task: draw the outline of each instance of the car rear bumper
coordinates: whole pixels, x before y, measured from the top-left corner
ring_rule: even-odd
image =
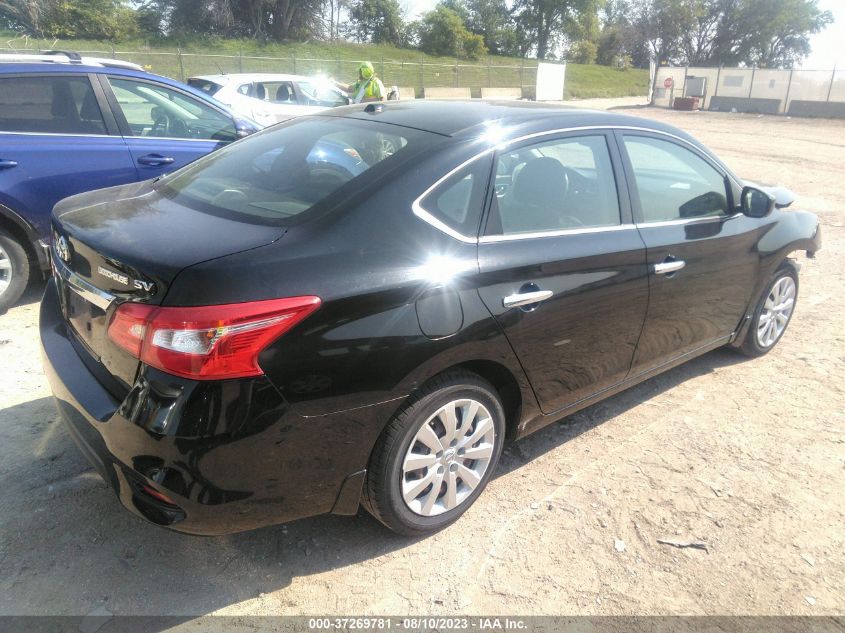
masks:
[[[237,532],[324,513],[353,514],[356,510],[367,459],[386,410],[378,405],[358,412],[306,418],[295,414],[265,377],[224,383],[199,383],[145,371],[123,400],[113,396],[98,380],[74,346],[60,311],[55,282],[49,281],[41,307],[40,327],[44,367],[61,415],[75,443],[113,489],[126,509],[156,524],[187,533],[213,535]],[[173,504],[165,503],[149,493],[150,489],[171,499]]]

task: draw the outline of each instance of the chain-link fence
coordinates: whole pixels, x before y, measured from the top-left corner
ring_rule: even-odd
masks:
[[[828,116],[845,117],[845,70],[826,70],[689,67],[662,67],[657,70],[654,97],[654,104],[671,108],[678,97],[698,97],[702,109],[808,116]]]
[[[240,54],[210,54],[178,51],[123,51],[112,48],[104,50],[92,50],[76,51],[83,55],[113,58],[137,63],[152,72],[184,81],[189,77],[212,74],[262,72],[287,73],[305,75],[324,75],[351,82],[357,77],[357,69],[361,60],[338,58],[332,59],[291,56],[277,57]],[[519,64],[494,63],[491,57],[484,63],[441,63],[425,61],[399,61],[382,59],[370,59],[384,84],[415,88],[419,97],[426,87],[469,87],[474,97],[479,97],[481,87],[521,88],[525,97],[532,97],[536,83],[537,60],[521,60]],[[35,49],[8,51],[8,52],[37,53]]]

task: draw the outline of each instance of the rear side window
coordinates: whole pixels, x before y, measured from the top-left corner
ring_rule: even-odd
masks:
[[[633,170],[642,210],[644,223],[704,217],[720,216],[728,213],[728,202],[725,176],[696,154],[675,143],[649,137],[625,136],[624,142]]]
[[[208,211],[223,210],[260,218],[284,220],[299,215],[335,193],[341,201],[371,183],[394,163],[417,156],[438,139],[437,135],[408,128],[379,124],[375,122],[327,117],[304,117],[285,124],[274,126],[232,145],[211,153],[161,181],[159,191],[195,208]]]
[[[187,83],[190,86],[212,96],[218,92],[222,87],[221,85],[206,79],[194,78],[190,78]]]
[[[449,177],[421,199],[419,205],[427,213],[461,235],[472,237],[477,236],[491,167],[491,157],[488,155],[473,162]]]
[[[107,134],[106,127],[95,94],[88,78],[83,76],[41,76],[37,77],[10,77],[0,78],[0,130],[10,132],[29,132],[63,134]]]

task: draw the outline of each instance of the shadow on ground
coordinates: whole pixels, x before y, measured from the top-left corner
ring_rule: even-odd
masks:
[[[357,517],[324,516],[226,537],[194,537],[171,532],[146,523],[122,509],[113,494],[82,458],[56,416],[50,397],[0,410],[0,565],[0,614],[64,614],[80,616],[102,607],[115,614],[196,616],[287,587],[295,577],[304,577],[367,560],[409,546],[412,542],[394,535],[362,511]],[[533,459],[689,379],[742,360],[728,350],[715,351],[584,410],[555,425],[557,430],[542,430],[511,447],[500,462],[497,478],[529,465]],[[283,593],[278,603],[285,605]]]

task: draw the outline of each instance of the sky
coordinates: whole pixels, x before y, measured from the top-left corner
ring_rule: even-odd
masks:
[[[824,31],[812,37],[811,41],[812,49],[811,55],[804,61],[803,67],[807,69],[831,69],[835,66],[845,69],[845,0],[818,0],[819,9],[832,11],[836,22],[827,27]],[[434,7],[438,0],[400,0],[400,3],[406,11],[409,18],[415,18]]]
[[[834,66],[845,69],[845,0],[819,0],[818,5],[820,9],[832,11],[835,21],[820,33],[813,36],[811,40],[812,50],[811,54],[804,62],[802,66],[807,69],[832,69]]]

